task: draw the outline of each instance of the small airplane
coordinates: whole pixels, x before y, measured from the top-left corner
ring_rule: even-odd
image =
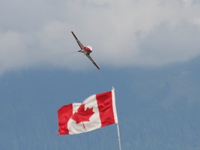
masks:
[[[73,32],[72,30],[71,32],[73,35],[76,41],[81,49],[82,50],[77,51],[80,52],[86,55],[90,60],[97,68],[98,69],[100,70],[100,68],[95,62],[90,55],[90,54],[92,51],[92,47],[90,46],[85,46],[81,43]]]

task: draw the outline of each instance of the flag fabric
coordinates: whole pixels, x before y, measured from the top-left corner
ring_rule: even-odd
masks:
[[[84,100],[83,103],[74,103],[66,105],[62,107],[58,110],[58,119],[59,135],[68,134],[77,134],[86,132],[94,130],[108,125],[118,123],[118,119],[116,109],[114,88],[113,90],[103,93],[93,95]]]

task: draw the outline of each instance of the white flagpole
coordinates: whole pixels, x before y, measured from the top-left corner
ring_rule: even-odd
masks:
[[[116,124],[117,128],[118,140],[119,146],[119,150],[122,150],[121,145],[120,133],[118,120],[117,118],[117,123]],[[112,90],[115,91],[115,89],[116,88],[112,87]],[[114,100],[115,98],[115,93],[114,95]],[[115,110],[116,112],[117,115],[117,110]],[[115,101],[115,103],[116,103],[116,102]]]
[[[117,122],[116,126],[117,125],[118,139],[119,146],[119,150],[122,150],[121,145],[120,132],[119,128],[119,124]]]

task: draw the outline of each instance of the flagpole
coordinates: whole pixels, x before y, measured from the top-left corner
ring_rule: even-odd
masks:
[[[118,140],[119,146],[119,150],[122,150],[121,145],[120,133],[118,120],[117,118],[117,123],[116,124],[117,128]],[[112,88],[114,95],[113,94],[115,101],[116,104],[115,94],[114,90],[115,92],[115,88],[113,86]],[[115,110],[116,112],[117,115],[117,110]]]
[[[117,127],[118,139],[119,146],[119,150],[122,150],[121,145],[120,132],[119,128],[119,124],[117,123],[116,125]]]

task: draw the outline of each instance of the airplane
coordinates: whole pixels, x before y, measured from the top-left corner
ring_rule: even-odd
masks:
[[[73,32],[72,30],[71,32],[75,39],[77,43],[81,49],[82,50],[78,50],[78,52],[80,52],[86,55],[90,60],[97,68],[98,69],[100,70],[100,68],[95,62],[90,55],[90,54],[92,51],[92,47],[90,46],[85,46],[81,43]]]

